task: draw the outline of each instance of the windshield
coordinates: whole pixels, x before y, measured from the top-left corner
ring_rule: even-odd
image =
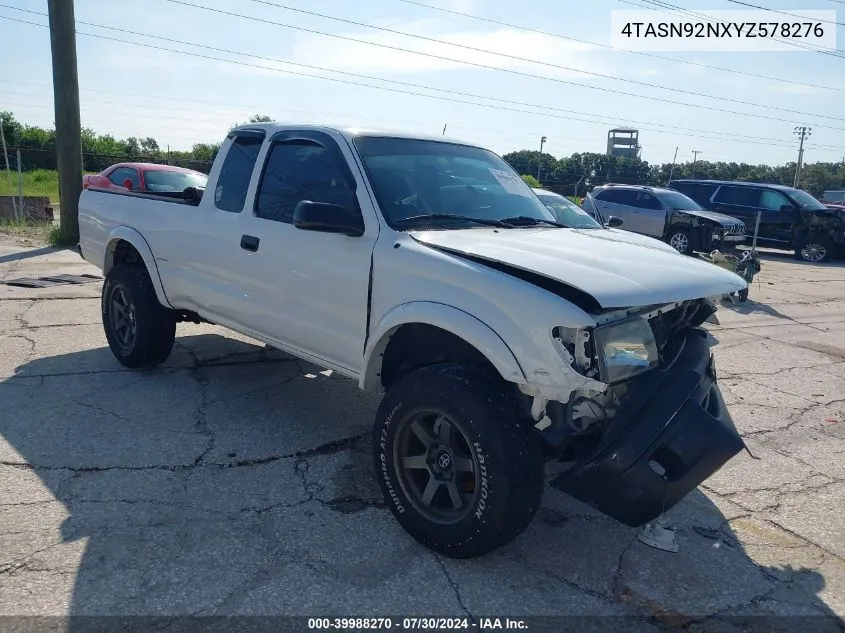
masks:
[[[180,192],[189,187],[206,187],[207,176],[189,172],[180,172],[165,170],[147,170],[145,173],[145,183],[147,191],[158,192]]]
[[[694,210],[703,210],[701,206],[692,199],[682,193],[674,191],[664,191],[659,194],[661,201],[671,209]]]
[[[597,222],[585,211],[569,200],[562,196],[546,194],[537,194],[539,198],[552,212],[555,216],[558,222],[574,228],[602,228],[602,225]]]
[[[553,215],[508,164],[491,152],[480,148],[436,141],[382,137],[358,137],[353,141],[362,158],[369,179],[373,186],[379,204],[389,224],[395,228],[408,229],[447,225],[452,228],[470,228],[484,226],[471,220],[478,219],[486,222],[514,218],[530,221],[556,221]]]
[[[826,210],[825,206],[815,198],[803,190],[789,189],[788,193],[801,207],[812,210]]]

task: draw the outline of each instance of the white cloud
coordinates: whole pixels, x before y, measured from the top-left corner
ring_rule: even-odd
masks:
[[[310,36],[298,42],[294,47],[291,60],[330,68],[341,71],[364,72],[392,72],[413,73],[456,70],[472,68],[461,61],[543,75],[575,77],[586,77],[582,73],[544,66],[520,60],[435,42],[414,39],[391,33],[355,33],[346,35],[383,45],[377,46],[341,40],[330,40],[322,36]],[[573,42],[567,42],[541,34],[506,28],[490,31],[463,31],[447,33],[435,31],[431,22],[419,22],[414,25],[404,24],[396,29],[416,33],[454,44],[575,68],[594,71],[596,66],[588,61],[588,53],[595,49],[591,46]],[[385,46],[414,50],[422,55],[384,48]]]

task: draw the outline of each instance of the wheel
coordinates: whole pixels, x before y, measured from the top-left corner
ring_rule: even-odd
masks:
[[[680,253],[684,255],[692,255],[694,248],[692,236],[688,230],[680,228],[671,228],[667,243],[674,248]]]
[[[122,365],[132,368],[149,367],[159,364],[168,358],[174,344],[176,321],[174,314],[159,303],[146,269],[138,266],[115,265],[106,275],[102,293],[101,310],[104,329],[111,351]]]
[[[740,302],[744,302],[747,301],[748,295],[750,290],[746,287],[745,289],[738,291],[738,298]]]
[[[542,446],[529,420],[521,419],[509,407],[505,381],[498,377],[455,364],[441,364],[416,370],[401,378],[386,394],[379,408],[374,425],[373,448],[375,470],[387,504],[398,521],[411,536],[430,549],[452,558],[470,558],[485,554],[512,540],[528,526],[539,506],[544,486]]]
[[[831,250],[827,240],[823,238],[815,236],[807,236],[800,241],[795,250],[795,257],[808,262],[817,263],[825,261],[829,256]]]

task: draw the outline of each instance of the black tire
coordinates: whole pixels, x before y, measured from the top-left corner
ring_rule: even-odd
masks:
[[[738,298],[740,302],[745,302],[748,298],[749,290],[750,289],[746,288],[745,289],[738,291]]]
[[[101,301],[102,321],[110,349],[119,362],[130,368],[152,367],[168,359],[174,343],[176,322],[174,313],[160,304],[146,269],[141,266],[115,265],[105,277]]]
[[[812,263],[821,263],[829,260],[832,252],[832,246],[829,240],[824,237],[809,235],[798,241],[795,248],[795,257],[800,260]]]
[[[697,247],[689,230],[677,227],[671,227],[667,236],[666,242],[680,253],[688,256],[692,256],[694,251]]]
[[[538,509],[544,488],[542,445],[529,420],[518,417],[507,395],[507,384],[499,377],[456,364],[441,364],[422,368],[406,375],[390,388],[381,403],[374,424],[373,447],[375,470],[387,504],[398,521],[413,538],[438,553],[453,558],[470,558],[483,555],[509,542],[527,527]],[[445,483],[438,481],[427,508],[424,503],[425,493],[437,477],[433,469],[443,465],[439,445],[425,448],[412,424],[415,419],[424,427],[427,415],[447,421],[454,441],[452,448],[452,478]],[[406,464],[404,448],[415,440],[423,454],[408,457],[418,460],[430,455],[430,465],[400,467],[400,463]],[[440,443],[444,423],[435,422],[428,439]],[[463,489],[456,492],[462,505],[457,510],[452,492],[459,486]],[[471,460],[473,471],[467,471],[467,460]],[[449,473],[441,471],[439,475],[448,479]],[[439,503],[447,508],[434,508]]]

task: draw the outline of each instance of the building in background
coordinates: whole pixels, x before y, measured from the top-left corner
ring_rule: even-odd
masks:
[[[641,150],[638,138],[638,130],[626,127],[613,128],[608,132],[607,149],[607,155],[628,158],[639,158]]]

